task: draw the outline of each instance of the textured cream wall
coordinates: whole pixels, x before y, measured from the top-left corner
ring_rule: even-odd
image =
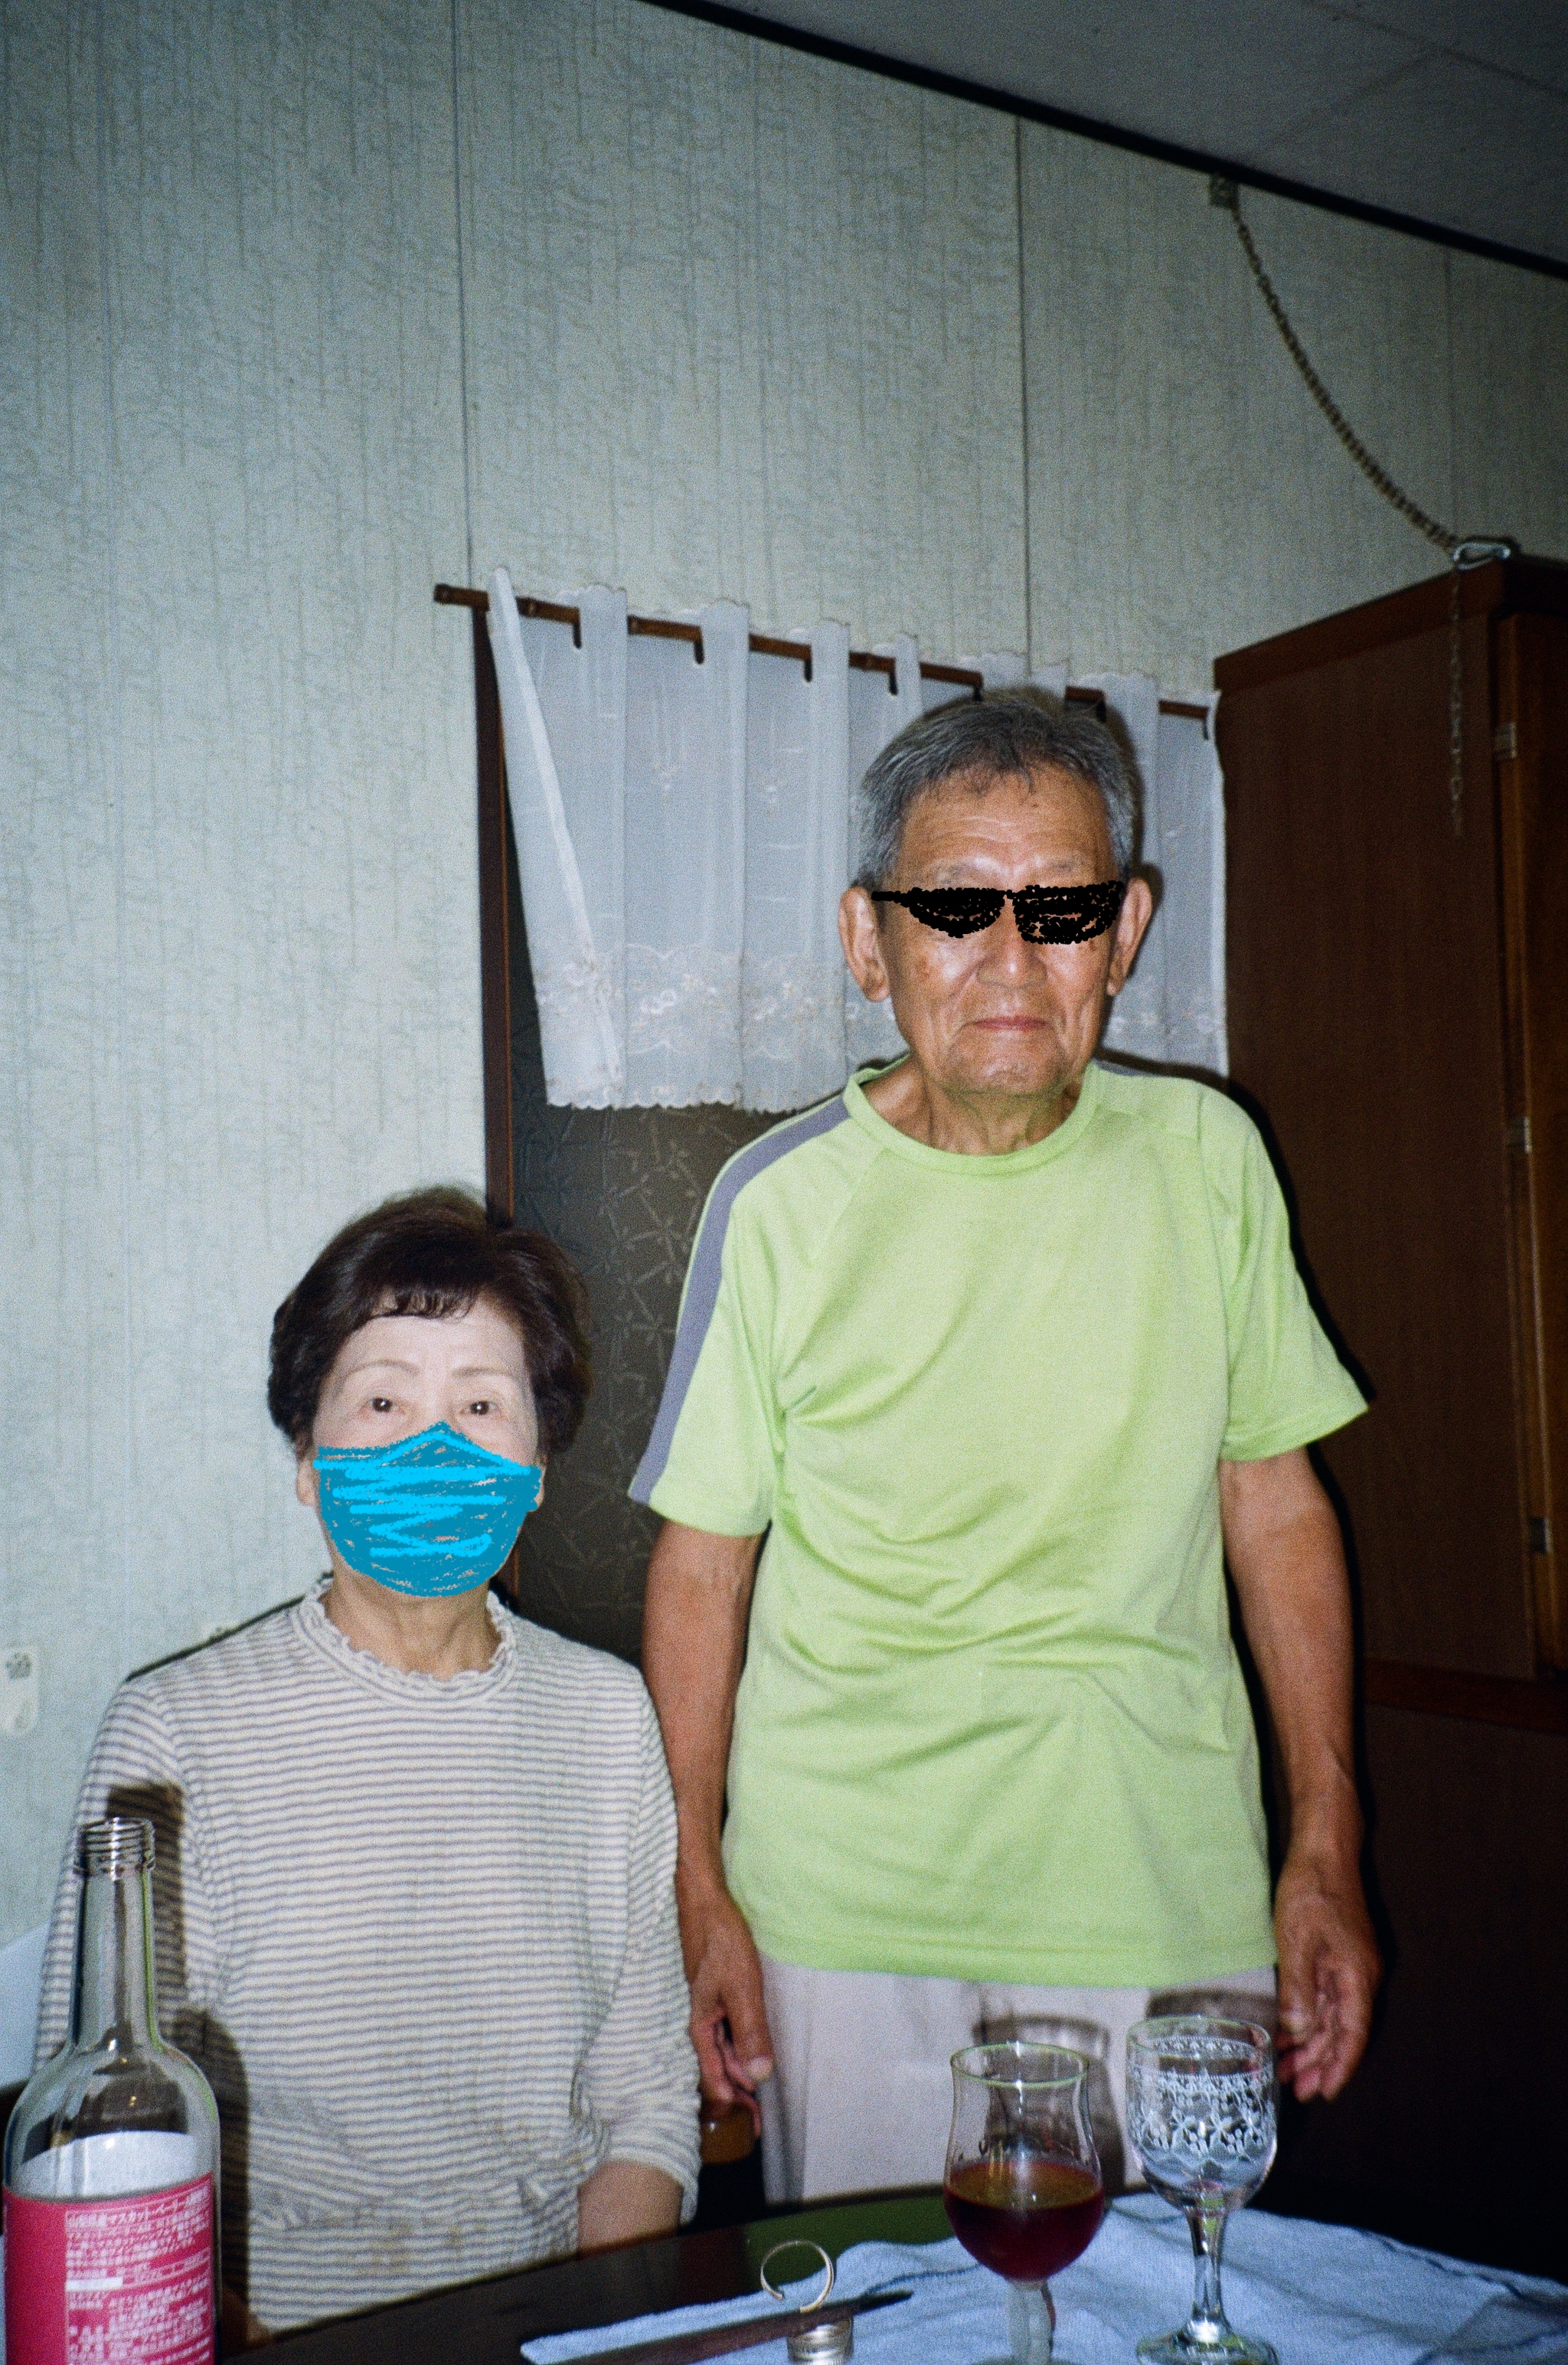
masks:
[[[1022,182],[1027,327],[1032,621],[1036,656],[1149,671],[1166,681],[1206,682],[1214,656],[1438,572],[1444,562],[1360,476],[1308,395],[1254,286],[1229,217],[1209,204],[1206,178],[1025,126]],[[1247,192],[1242,203],[1264,262],[1309,354],[1356,431],[1419,506],[1465,534],[1512,534],[1536,554],[1568,556],[1568,286]]]
[[[6,1495],[0,1527],[0,1642],[41,1644],[43,1718],[30,1736],[0,1740],[0,1942],[41,1914],[95,1716],[124,1670],[296,1590],[319,1557],[262,1405],[266,1328],[274,1303],[334,1224],[389,1188],[481,1171],[469,654],[464,620],[431,607],[430,584],[500,559],[540,591],[607,578],[655,609],[731,595],[775,627],[838,613],[862,643],[910,625],[940,655],[1021,645],[1032,607],[1035,654],[1201,683],[1214,652],[1428,571],[1427,551],[1361,487],[1296,385],[1200,182],[1142,163],[621,0],[457,0],[457,42],[445,0],[325,0],[239,10],[179,0],[106,0],[103,14],[70,0],[6,0],[0,72],[0,712],[5,1084],[0,1145]],[[1568,288],[1254,199],[1256,229],[1310,345],[1363,431],[1429,505],[1568,551],[1561,389],[1568,374]]]
[[[1534,554],[1568,559],[1568,285],[1456,253],[1449,259],[1456,426],[1454,509],[1463,522],[1485,519]]]
[[[1014,126],[1009,119],[622,0],[517,8],[512,0],[465,0],[462,46],[476,557],[544,590],[608,578],[655,611],[727,596],[778,630],[830,614],[850,622],[858,645],[911,629],[942,654],[1021,645],[1025,628],[1020,320]]]
[[[106,1695],[124,1671],[297,1590],[320,1558],[263,1403],[268,1322],[275,1302],[335,1223],[393,1186],[482,1171],[470,698],[462,631],[430,603],[431,579],[465,569],[449,29],[435,11],[107,6],[101,121],[95,12],[21,0],[6,18],[3,127],[4,409],[0,453],[0,731],[5,731],[6,1102],[0,1134],[6,1480],[0,1641],[42,1647],[41,1721],[25,1739],[0,1739],[0,1939],[42,1913],[85,1749]]]

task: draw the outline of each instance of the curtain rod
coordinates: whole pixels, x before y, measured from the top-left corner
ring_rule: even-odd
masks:
[[[702,662],[702,637],[700,626],[690,622],[628,614],[628,635],[679,640],[690,644]],[[812,671],[810,644],[752,633],[748,641],[752,653],[801,662],[809,681]],[[580,645],[580,612],[577,608],[516,594],[519,612],[532,618],[571,625],[576,644]],[[969,689],[976,699],[983,693],[983,677],[978,670],[921,660],[922,678]],[[432,592],[435,602],[487,613],[489,601],[487,591],[438,583]],[[883,674],[891,684],[897,676],[894,658],[868,652],[850,651],[847,663],[857,670]],[[1207,722],[1210,709],[1195,702],[1160,699],[1159,712]],[[1063,695],[1068,701],[1104,708],[1103,695],[1092,688],[1069,684]]]

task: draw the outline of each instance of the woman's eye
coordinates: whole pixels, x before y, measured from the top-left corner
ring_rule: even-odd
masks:
[[[469,1415],[485,1415],[495,1409],[491,1400],[476,1400],[468,1407]]]
[[[371,1399],[371,1408],[377,1412],[389,1412],[392,1408],[392,1400],[381,1395]]]

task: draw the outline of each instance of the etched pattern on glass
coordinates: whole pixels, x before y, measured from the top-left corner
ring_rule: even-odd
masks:
[[[1128,2131],[1153,2189],[1175,2200],[1215,2191],[1238,2202],[1259,2186],[1267,2174],[1276,2147],[1273,2079],[1268,2068],[1226,2068],[1236,2060],[1236,2047],[1216,2037],[1198,2048],[1214,2066],[1142,2057],[1129,2061]]]
[[[518,1546],[519,1609],[554,1631],[634,1661],[639,1653],[644,1576],[659,1520],[625,1494],[657,1414],[690,1249],[708,1190],[725,1161],[778,1120],[732,1106],[570,1108],[549,1104],[516,870],[510,870],[514,1142],[517,1219],[552,1233],[576,1260],[590,1288],[595,1383],[581,1435],[570,1451],[553,1458],[544,1499],[524,1525]]]
[[[1168,2335],[1152,2335],[1137,2343],[1140,2365],[1280,2365],[1271,2344],[1235,2331],[1226,2321],[1221,2290],[1221,2256],[1226,2220],[1261,2184],[1272,2161],[1275,2141],[1275,2079],[1271,2042],[1266,2029],[1246,2022],[1193,2013],[1157,2017],[1135,2026],[1127,2039],[1127,2130],[1151,2187],[1187,2216],[1194,2254],[1194,2296],[1187,2322]]]

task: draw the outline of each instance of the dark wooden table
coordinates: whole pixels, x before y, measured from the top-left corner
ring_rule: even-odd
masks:
[[[279,2355],[279,2365],[517,2365],[521,2343],[549,2333],[605,2326],[647,2313],[740,2296],[756,2291],[761,2259],[773,2245],[795,2236],[816,2241],[834,2257],[863,2240],[929,2243],[950,2234],[937,2189],[934,2189],[774,2213],[745,2225],[663,2238],[452,2288],[281,2336],[256,2355]],[[808,2262],[779,2261],[791,2277],[804,2272]]]

